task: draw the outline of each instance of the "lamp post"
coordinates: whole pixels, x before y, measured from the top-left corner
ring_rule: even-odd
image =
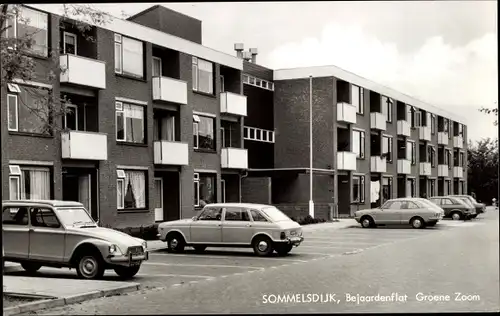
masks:
[[[314,218],[314,213],[313,190],[313,130],[312,125],[313,127],[312,102],[312,75],[309,76],[310,92],[310,99],[309,110],[310,114],[309,131],[310,140],[309,138],[310,144],[309,143],[310,151],[310,164],[309,168],[310,182],[310,188],[309,211],[309,215]]]

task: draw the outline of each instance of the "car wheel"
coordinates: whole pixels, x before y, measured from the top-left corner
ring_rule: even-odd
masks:
[[[168,246],[167,251],[173,253],[179,253],[184,251],[185,246],[185,242],[183,237],[179,234],[172,234],[168,236],[167,237],[167,244]]]
[[[135,276],[138,272],[140,268],[140,266],[137,266],[127,267],[118,266],[114,268],[115,273],[120,276],[120,277],[125,279],[129,279]]]
[[[372,218],[368,216],[366,216],[361,218],[361,224],[363,228],[369,228],[374,227],[374,222]]]
[[[270,238],[263,236],[257,236],[253,242],[253,248],[255,253],[259,256],[267,256],[271,255],[273,251],[274,251],[272,242]]]
[[[411,220],[411,226],[416,229],[424,228],[425,227],[425,223],[422,218],[418,217],[416,217]]]
[[[37,272],[42,266],[39,264],[35,263],[23,262],[25,263],[21,263],[21,267],[27,272],[31,274]]]
[[[101,258],[100,254],[91,254],[89,255],[84,255],[78,260],[78,264],[76,269],[79,277],[85,279],[99,279],[103,277],[104,273],[104,264]]]
[[[451,215],[451,219],[454,220],[461,220],[462,218],[462,214],[458,212],[453,212]]]
[[[201,245],[196,245],[198,246],[193,246],[193,247],[195,251],[200,253],[206,251],[204,250],[208,247]]]
[[[285,256],[292,250],[293,246],[292,244],[284,244],[280,245],[275,245],[276,251],[280,256]]]

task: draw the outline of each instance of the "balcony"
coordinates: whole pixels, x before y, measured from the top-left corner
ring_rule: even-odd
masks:
[[[160,141],[154,141],[154,163],[160,165],[189,165],[188,144],[186,143],[178,142],[162,140]]]
[[[337,105],[337,121],[342,122],[353,124],[356,124],[356,113],[357,111],[356,106],[350,104],[345,102],[338,102]]]
[[[400,174],[411,174],[411,161],[407,159],[398,159],[397,164],[397,173]]]
[[[456,178],[463,178],[463,168],[458,166],[455,166],[453,169],[453,177]]]
[[[221,113],[223,113],[241,116],[247,116],[247,100],[246,96],[233,93],[229,92],[224,92],[220,94],[220,99]]]
[[[386,171],[386,159],[379,156],[372,156],[370,161],[371,163],[371,172],[378,173],[385,173]]]
[[[464,144],[463,137],[461,136],[454,136],[453,141],[454,148],[457,148],[462,149],[463,147],[463,142]]]
[[[403,136],[410,137],[411,135],[411,128],[409,122],[408,122],[405,120],[398,120],[397,123],[397,134]]]
[[[153,77],[152,79],[153,101],[163,101],[175,103],[180,104],[187,104],[187,82],[183,81],[172,78],[166,77]]]
[[[94,132],[78,131],[61,132],[61,143],[62,159],[99,160],[107,160],[107,134]]]
[[[221,155],[221,167],[227,169],[248,169],[248,154],[247,149],[237,148],[222,148]]]
[[[337,169],[340,170],[348,170],[355,171],[357,168],[357,164],[356,153],[350,152],[338,152],[337,155]]]
[[[420,165],[420,175],[423,176],[431,176],[431,163],[429,162],[421,162]]]
[[[371,128],[377,130],[385,131],[386,129],[386,116],[381,113],[377,112],[374,112],[370,113],[370,120]]]
[[[444,165],[440,164],[439,166],[438,164],[438,177],[448,177],[448,173],[449,167],[448,165]]]
[[[431,128],[427,126],[420,126],[419,129],[419,139],[422,140],[427,141],[431,141]]]
[[[447,132],[438,132],[438,145],[448,145],[449,143],[449,136]]]
[[[106,64],[105,62],[75,55],[68,54],[60,56],[60,65],[63,70],[60,75],[60,82],[99,89],[106,89]]]

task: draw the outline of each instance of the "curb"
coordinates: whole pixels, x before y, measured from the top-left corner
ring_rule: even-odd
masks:
[[[9,316],[29,312],[37,311],[43,309],[48,309],[82,302],[88,300],[127,293],[137,291],[142,287],[137,282],[132,284],[118,287],[112,289],[97,291],[93,291],[81,294],[74,295],[62,298],[51,299],[47,299],[35,302],[27,303],[3,309],[3,316]]]

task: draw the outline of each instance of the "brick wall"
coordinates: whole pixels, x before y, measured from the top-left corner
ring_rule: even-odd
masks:
[[[242,178],[241,187],[241,194],[243,203],[254,203],[271,204],[271,177],[246,177]]]

